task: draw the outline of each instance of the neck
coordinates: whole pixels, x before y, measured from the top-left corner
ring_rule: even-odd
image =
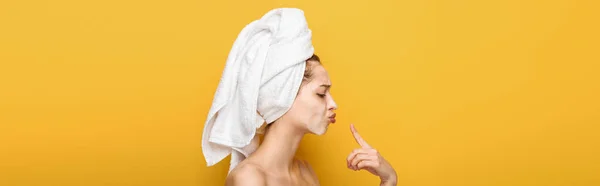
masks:
[[[295,128],[293,124],[284,121],[280,119],[271,124],[265,134],[263,142],[253,155],[263,164],[265,169],[280,172],[289,172],[292,166],[295,154],[305,133],[301,130]]]

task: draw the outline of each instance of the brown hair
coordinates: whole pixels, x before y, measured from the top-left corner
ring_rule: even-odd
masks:
[[[314,67],[314,65],[321,65],[321,62],[319,57],[315,54],[313,54],[310,58],[306,60],[306,66],[303,79],[302,82],[302,84],[304,84],[311,81],[312,79],[313,72],[312,71],[312,67]],[[313,64],[316,62],[318,64]]]

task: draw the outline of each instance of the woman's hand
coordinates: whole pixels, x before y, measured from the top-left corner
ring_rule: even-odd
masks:
[[[356,130],[353,124],[351,124],[350,127],[352,133],[356,141],[361,147],[352,151],[349,155],[347,159],[347,164],[348,168],[356,171],[359,170],[366,170],[374,175],[380,177],[381,181],[381,185],[396,185],[397,180],[397,176],[395,171],[391,165],[381,156],[378,151],[370,146],[366,142],[359,134]]]

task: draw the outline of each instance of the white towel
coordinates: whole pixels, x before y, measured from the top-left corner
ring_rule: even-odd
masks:
[[[308,26],[302,10],[294,8],[278,8],[268,12],[261,19],[253,21],[243,29],[234,43],[230,52],[210,109],[203,131],[202,148],[208,166],[212,166],[232,154],[229,171],[258,148],[259,141],[256,132],[264,123],[271,123],[288,111],[296,96],[303,78],[306,60],[313,55],[312,33]]]

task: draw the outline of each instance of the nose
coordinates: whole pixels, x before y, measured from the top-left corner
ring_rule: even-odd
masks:
[[[333,99],[333,98],[330,99],[330,103],[329,106],[330,104],[329,110],[331,110],[332,111],[337,109],[338,107],[336,103]]]

